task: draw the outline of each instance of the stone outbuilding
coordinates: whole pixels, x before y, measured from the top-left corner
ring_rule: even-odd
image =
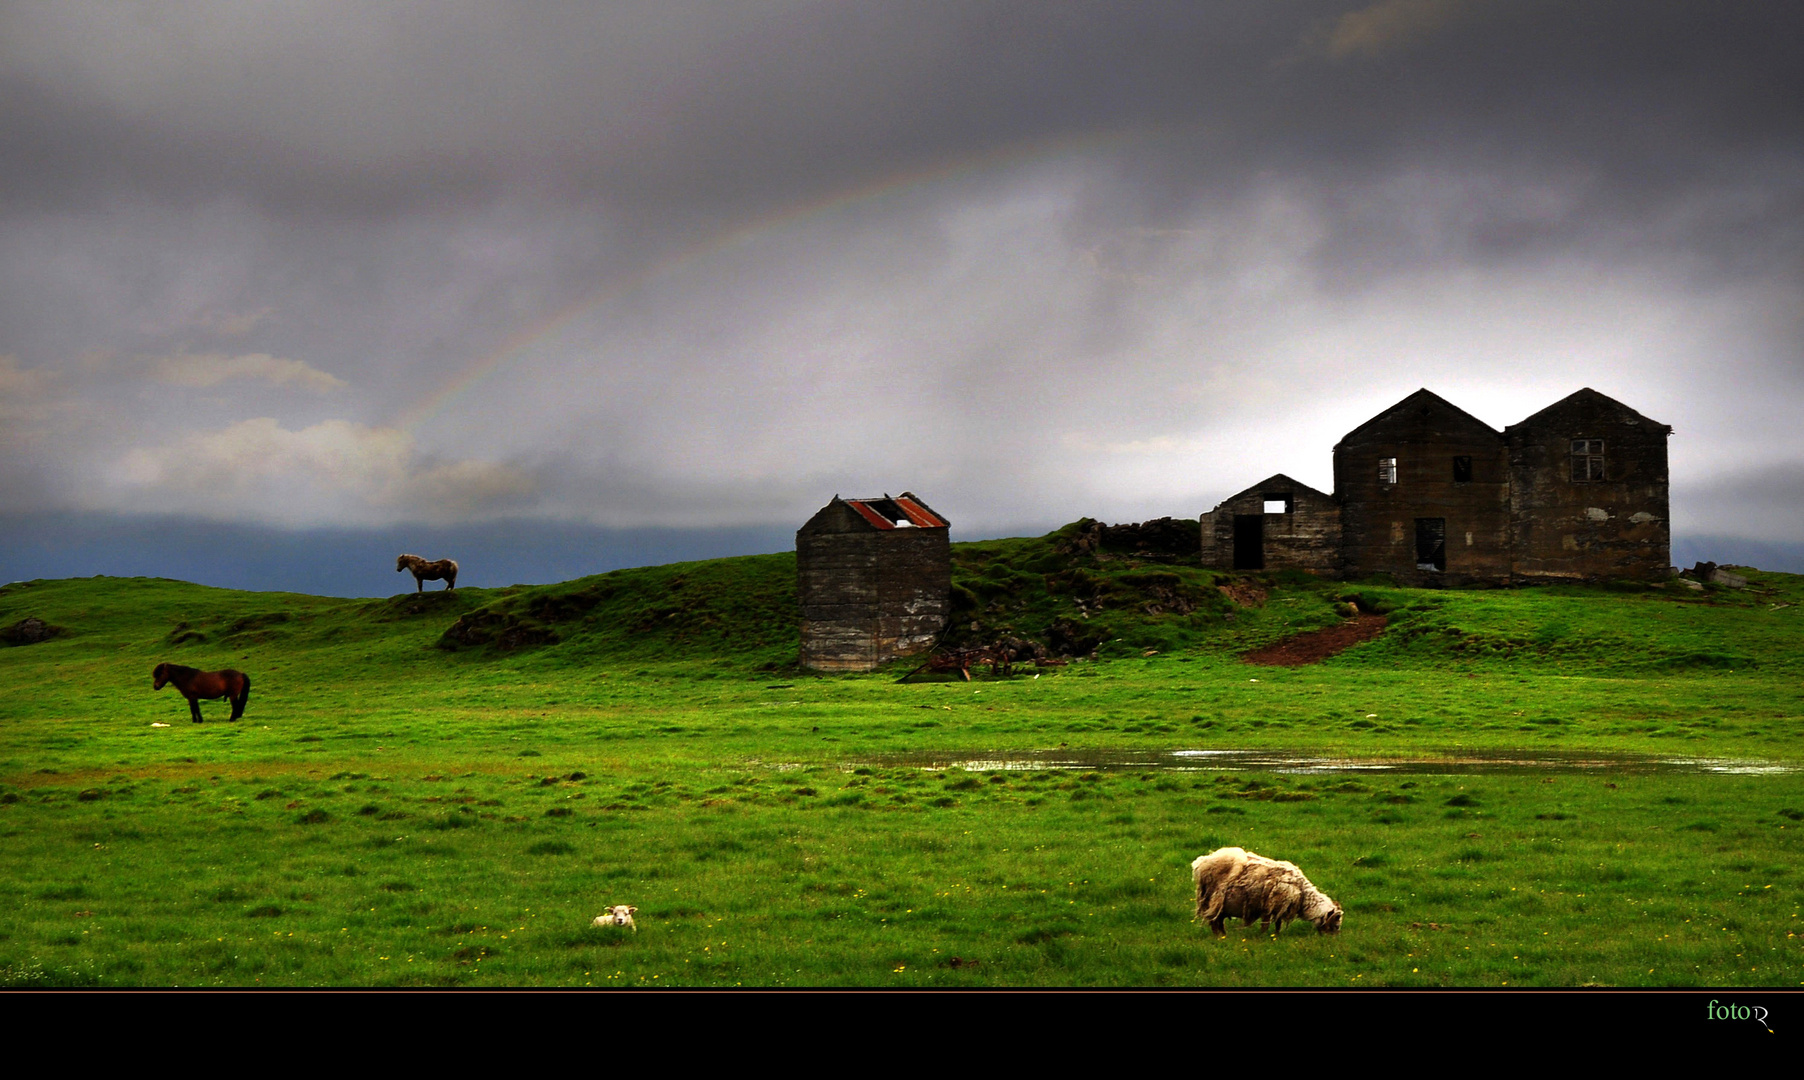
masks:
[[[869,671],[895,658],[919,654],[931,648],[945,628],[950,611],[951,577],[949,523],[911,492],[890,498],[844,499],[837,495],[797,532],[796,545],[801,628],[800,665],[826,671]]]
[[[1340,566],[1341,506],[1333,497],[1282,474],[1277,474],[1227,499],[1214,510],[1203,515],[1201,532],[1204,564],[1232,570],[1298,569],[1326,576],[1337,575]]]
[[[1234,496],[1201,518],[1204,565],[1220,569],[1301,569],[1326,576],[1355,577],[1384,572],[1406,585],[1468,585],[1663,577],[1671,573],[1667,441],[1672,430],[1587,387],[1501,432],[1423,388],[1346,434],[1333,449],[1334,495],[1326,496],[1279,474]]]

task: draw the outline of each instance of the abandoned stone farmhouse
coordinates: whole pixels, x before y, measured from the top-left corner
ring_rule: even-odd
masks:
[[[1499,585],[1668,576],[1670,552],[1667,440],[1672,430],[1595,391],[1585,388],[1500,432],[1424,388],[1352,430],[1333,449],[1334,493],[1323,493],[1280,473],[1243,490],[1200,517],[1200,565],[1227,571],[1294,569],[1334,578],[1386,573],[1405,586]],[[802,667],[829,671],[865,671],[932,648],[951,616],[950,524],[910,491],[894,497],[845,499],[837,495],[796,533]],[[1123,532],[1182,562],[1197,558],[1195,547],[1173,542],[1173,530],[1198,535],[1170,518],[1135,526],[1094,527]]]
[[[800,664],[809,669],[832,671],[868,671],[894,658],[917,654],[931,648],[945,626],[950,611],[951,573],[949,523],[910,491],[892,498],[843,499],[837,495],[796,532],[796,543],[801,631]]]
[[[1671,428],[1587,387],[1500,432],[1424,388],[1347,433],[1333,449],[1334,492],[1328,495],[1278,473],[1236,494],[1201,517],[1202,565],[1225,570],[1297,569],[1335,578],[1384,573],[1409,586],[1478,585],[1663,577],[1671,573],[1667,441]]]

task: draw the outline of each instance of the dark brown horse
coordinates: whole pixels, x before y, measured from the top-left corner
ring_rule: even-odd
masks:
[[[194,723],[202,723],[202,717],[198,703],[200,699],[230,699],[232,706],[231,721],[241,718],[249,696],[251,683],[249,677],[243,673],[232,669],[208,672],[189,667],[160,662],[153,671],[154,691],[172,683],[188,699]]]
[[[454,589],[459,565],[452,559],[429,561],[411,554],[403,554],[398,557],[396,571],[411,570],[416,579],[417,591],[423,592],[423,580],[446,580],[446,590]]]

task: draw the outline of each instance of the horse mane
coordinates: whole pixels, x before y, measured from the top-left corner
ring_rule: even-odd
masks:
[[[170,678],[180,677],[185,678],[200,674],[199,669],[175,664],[163,663],[159,665]]]

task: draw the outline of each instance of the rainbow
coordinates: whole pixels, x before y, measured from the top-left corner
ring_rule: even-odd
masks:
[[[855,205],[877,201],[900,192],[991,169],[1017,165],[1134,138],[1146,132],[1135,128],[1025,142],[893,175],[807,202],[768,213],[673,251],[641,269],[608,284],[507,337],[496,349],[470,362],[460,372],[396,415],[393,425],[412,435],[534,344],[546,340],[589,311],[630,294],[707,257],[746,245],[810,219],[825,216]]]

